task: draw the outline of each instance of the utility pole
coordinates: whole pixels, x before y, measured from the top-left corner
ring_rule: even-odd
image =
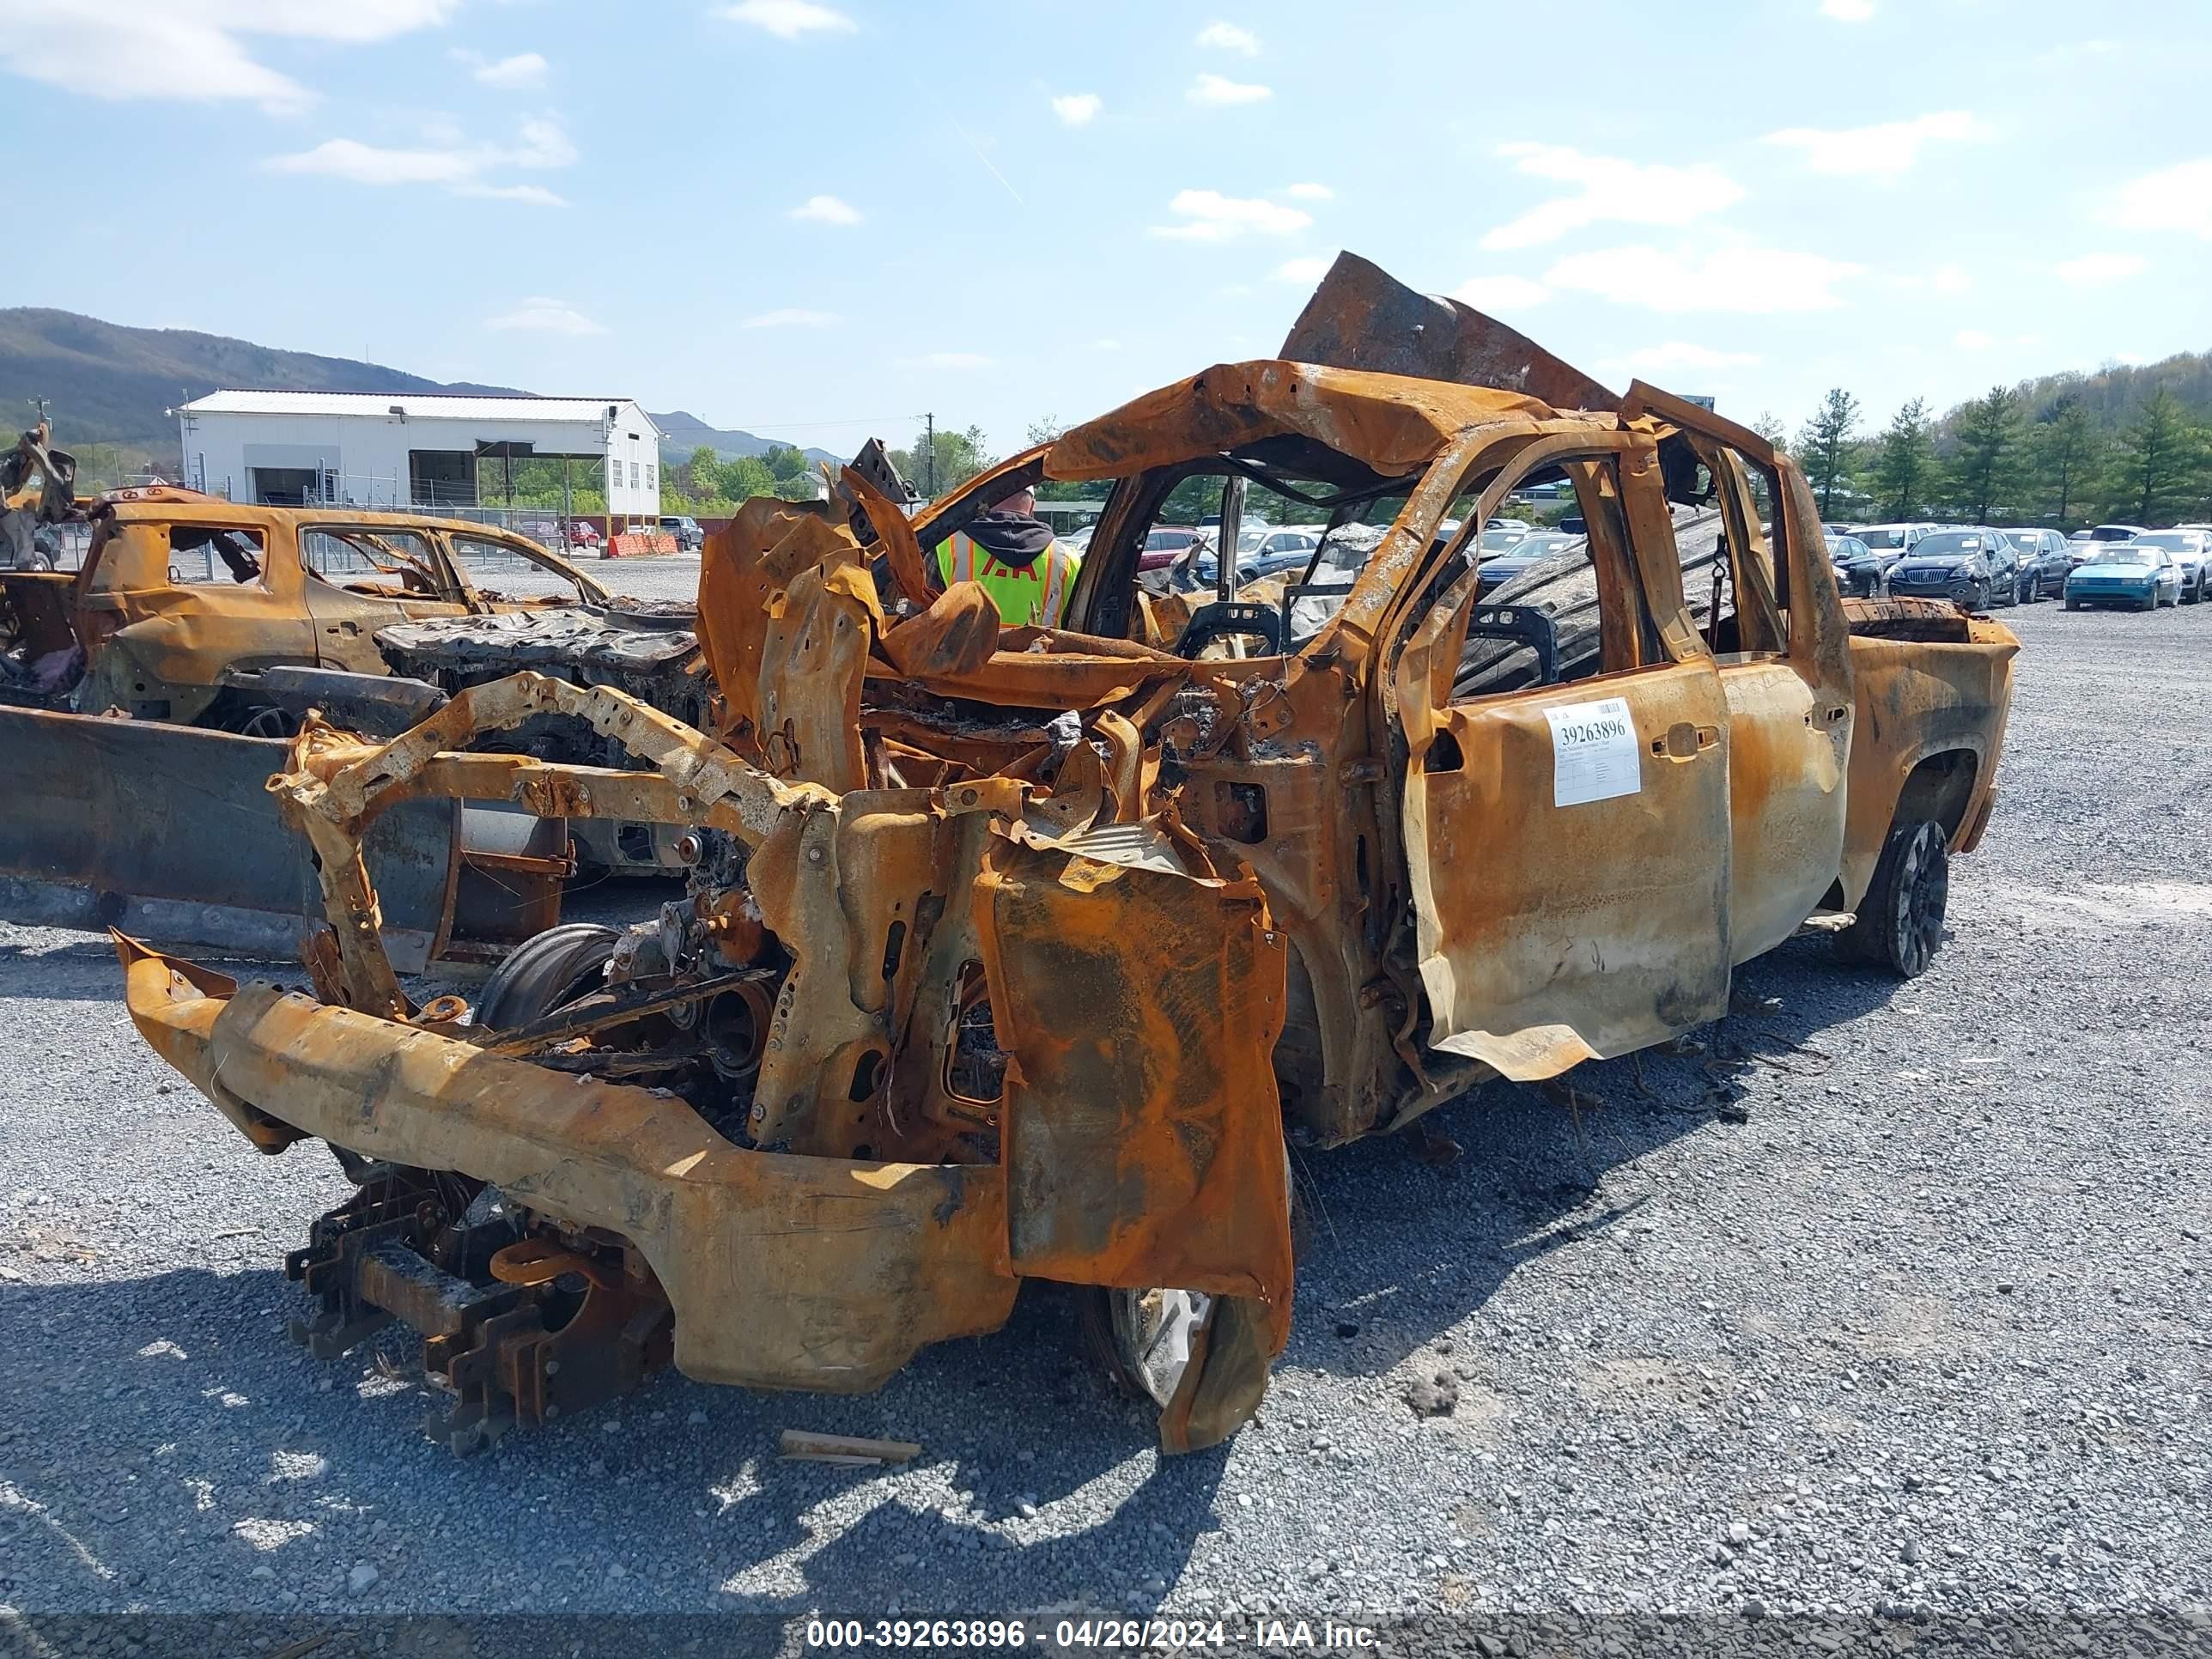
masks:
[[[934,443],[933,412],[925,413],[926,477],[925,494],[933,501],[936,495],[936,453]]]

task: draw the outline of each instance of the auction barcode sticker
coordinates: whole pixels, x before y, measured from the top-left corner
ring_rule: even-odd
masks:
[[[1625,699],[1618,697],[1546,710],[1554,754],[1554,805],[1564,807],[1640,793],[1641,786],[1641,753],[1633,719]]]

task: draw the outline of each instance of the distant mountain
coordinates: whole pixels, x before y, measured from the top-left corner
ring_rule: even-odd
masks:
[[[776,440],[764,439],[744,430],[715,428],[690,412],[678,410],[667,413],[648,412],[662,434],[663,455],[672,461],[686,459],[702,444],[712,447],[720,460],[759,455],[769,449],[792,447]],[[801,451],[809,460],[837,463],[848,459],[822,449],[808,447]]]
[[[58,441],[65,448],[102,441],[143,447],[157,455],[174,456],[178,441],[176,422],[162,411],[222,386],[319,391],[518,395],[514,388],[465,383],[441,383],[381,365],[264,347],[246,341],[184,330],[126,327],[59,309],[0,307],[0,444],[35,420],[32,398],[46,398]]]

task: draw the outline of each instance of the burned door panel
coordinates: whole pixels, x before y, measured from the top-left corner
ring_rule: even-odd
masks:
[[[1406,838],[1416,902],[1421,970],[1432,1017],[1431,1047],[1481,1060],[1516,1080],[1551,1077],[1584,1060],[1626,1053],[1725,1012],[1729,986],[1728,714],[1712,663],[1701,659],[1444,708],[1424,767],[1409,774],[1405,788]],[[1588,799],[1562,747],[1588,752],[1594,742],[1618,761],[1632,748],[1634,775],[1594,785],[1623,793]],[[1577,716],[1604,720],[1602,706],[1618,701],[1628,727],[1577,736]]]

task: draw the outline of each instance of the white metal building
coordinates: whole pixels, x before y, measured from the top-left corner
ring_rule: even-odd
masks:
[[[220,389],[178,409],[185,483],[240,501],[276,505],[321,504],[430,510],[472,507],[505,495],[506,468],[526,459],[566,459],[573,468],[574,488],[603,489],[611,518],[655,520],[659,511],[659,430],[636,402],[629,399]]]

